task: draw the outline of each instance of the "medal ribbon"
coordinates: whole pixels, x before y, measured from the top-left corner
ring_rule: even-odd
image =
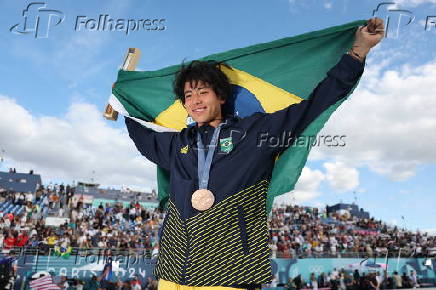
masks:
[[[197,136],[198,158],[198,171],[199,189],[207,189],[211,165],[216,146],[217,146],[218,139],[221,128],[222,123],[217,126],[214,131],[209,147],[208,145],[208,152],[205,158],[205,147],[202,141],[201,136],[199,132],[197,132]]]

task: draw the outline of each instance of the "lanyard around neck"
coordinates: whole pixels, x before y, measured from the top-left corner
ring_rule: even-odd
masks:
[[[199,132],[197,132],[197,136],[198,158],[198,171],[199,189],[207,189],[208,181],[209,179],[210,169],[212,162],[213,157],[218,140],[219,135],[221,128],[222,123],[215,128],[210,144],[208,146],[208,152],[205,158],[205,147],[202,140],[201,136]]]

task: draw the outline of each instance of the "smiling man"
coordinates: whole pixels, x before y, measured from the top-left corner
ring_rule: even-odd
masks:
[[[214,91],[208,84],[200,80],[198,81],[186,82],[184,90],[185,98],[185,107],[188,113],[196,122],[200,126],[209,123],[212,127],[217,127],[222,119],[221,106],[225,103],[225,99],[218,97]]]
[[[266,195],[276,156],[287,148],[268,146],[258,146],[258,138],[264,131],[277,136],[282,132],[292,132],[292,137],[297,138],[309,124],[329,107],[348,95],[362,74],[366,55],[383,38],[383,22],[378,18],[368,20],[367,25],[356,30],[354,45],[327,74],[314,90],[309,99],[273,113],[257,113],[245,118],[234,116],[228,102],[232,94],[232,86],[218,63],[195,61],[181,68],[174,81],[174,92],[196,124],[178,132],[155,132],[126,117],[126,123],[130,136],[141,153],[150,160],[170,172],[170,195],[167,212],[160,236],[160,250],[154,274],[159,278],[159,289],[177,289],[210,286],[240,288],[258,288],[262,284],[270,282],[272,276],[269,255],[266,204]]]

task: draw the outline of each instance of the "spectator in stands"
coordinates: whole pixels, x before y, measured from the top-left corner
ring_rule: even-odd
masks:
[[[15,246],[19,247],[23,247],[26,246],[29,239],[29,237],[26,230],[24,230],[18,235]]]
[[[73,284],[73,288],[77,290],[82,290],[84,289],[84,285],[83,281],[80,280],[76,278],[75,280],[74,278]]]
[[[25,195],[25,199],[26,203],[32,203],[33,201],[33,194],[31,192],[27,192],[26,197]]]
[[[419,287],[419,285],[417,276],[416,271],[411,270],[410,272],[411,282],[411,286],[414,288]]]
[[[318,277],[318,286],[319,288],[323,288],[326,287],[327,283],[326,279],[326,275],[323,271]]]
[[[344,273],[344,282],[346,289],[352,290],[357,289],[355,286],[354,279],[353,281],[353,276],[349,275],[348,273]]]
[[[63,217],[64,215],[64,211],[65,211],[63,207],[63,205],[60,205],[58,213],[58,217]]]
[[[85,289],[90,290],[96,290],[100,289],[100,283],[97,278],[97,276],[93,275],[95,276],[92,276],[91,280],[86,284]]]
[[[380,272],[376,272],[375,274],[376,282],[377,280],[378,289],[382,289],[381,288],[385,279],[385,277],[382,277],[380,274]]]
[[[24,193],[20,193],[19,195],[18,202],[19,205],[24,205],[25,203],[25,198],[26,200],[25,195]]]
[[[301,276],[302,275],[297,275],[293,280],[293,282],[295,286],[296,289],[298,290],[302,289],[303,285],[304,284],[302,279]]]
[[[131,289],[131,285],[130,285],[129,281],[119,281],[117,284],[118,288],[116,289],[123,290],[129,290]]]
[[[135,275],[134,279],[130,282],[131,288],[133,290],[140,290],[142,289],[141,282],[140,278],[136,275]]]
[[[402,277],[401,275],[403,287],[406,288],[411,288],[412,286],[411,280],[410,279],[404,271]]]
[[[339,285],[339,289],[344,290],[346,290],[347,289],[346,284],[345,277],[345,273],[342,269],[341,272],[340,271],[337,281],[338,279]]]
[[[277,245],[271,242],[269,243],[269,247],[271,251],[271,258],[276,258],[277,256]]]
[[[400,275],[399,276],[397,271],[395,271],[393,276],[392,277],[394,281],[394,288],[403,288],[403,280]]]
[[[5,238],[3,242],[3,246],[5,249],[9,249],[15,246],[16,244],[16,239],[17,241],[16,235],[18,235],[11,230],[10,229],[7,233],[7,237]]]
[[[311,273],[309,281],[310,282],[310,286],[312,289],[316,289],[317,290],[318,288],[318,283],[317,279],[315,275],[315,273]]]
[[[20,192],[16,192],[14,196],[14,200],[13,201],[14,205],[17,204],[19,204],[20,194]]]
[[[367,278],[368,279],[369,289],[376,290],[380,289],[380,286],[376,278],[376,274],[374,273],[370,273]]]
[[[149,290],[157,290],[158,288],[158,281],[154,279],[150,276],[148,278],[147,276],[146,282],[144,288],[144,289]]]

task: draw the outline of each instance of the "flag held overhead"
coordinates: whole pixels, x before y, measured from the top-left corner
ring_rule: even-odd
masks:
[[[219,67],[226,74],[233,86],[233,97],[225,103],[236,116],[245,117],[257,112],[272,113],[308,99],[318,83],[324,79],[327,73],[351,47],[358,27],[365,24],[364,19],[346,24],[308,33],[207,56],[200,60],[214,60],[228,65]],[[136,71],[120,70],[110,100],[112,107],[122,114],[141,120],[143,125],[158,131],[179,131],[186,127],[188,115],[180,101],[175,99],[172,89],[173,80],[176,72],[180,69],[180,64],[153,71]],[[310,150],[310,146],[290,146],[276,160],[267,197],[267,213],[271,209],[274,197],[292,190],[305,164]],[[331,115],[346,98],[342,98],[338,103],[332,105],[306,127],[302,136],[313,137],[320,131]],[[168,172],[158,167],[159,199],[163,205],[168,197]],[[231,150],[229,146],[224,150]]]

